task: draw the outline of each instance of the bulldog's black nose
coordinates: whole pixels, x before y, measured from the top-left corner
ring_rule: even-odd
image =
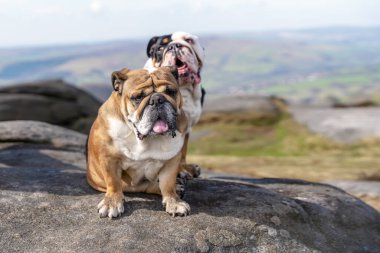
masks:
[[[170,44],[168,48],[168,50],[174,50],[174,49],[182,47],[183,46],[179,43],[173,43],[175,44]]]
[[[156,106],[164,103],[165,102],[165,98],[160,94],[153,94],[150,99],[149,101],[149,105],[156,105]]]

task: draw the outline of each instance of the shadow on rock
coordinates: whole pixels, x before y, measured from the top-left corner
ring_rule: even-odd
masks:
[[[6,148],[0,149],[0,190],[6,190],[28,192],[43,192],[61,195],[84,195],[97,193],[89,187],[86,181],[84,154],[77,151],[65,150],[54,148],[48,145],[38,144],[29,144],[23,143],[21,144],[13,144]]]

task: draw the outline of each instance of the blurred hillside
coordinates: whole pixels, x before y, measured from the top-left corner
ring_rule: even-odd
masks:
[[[372,126],[377,129],[376,134],[368,130],[366,124],[360,124],[354,128],[351,121],[371,118],[371,111],[375,109],[379,114],[379,108],[359,108],[343,109],[325,108],[324,116],[328,116],[324,120],[318,108],[310,108],[300,111],[301,107],[296,110],[288,108],[282,101],[276,98],[261,98],[250,96],[244,96],[224,98],[224,104],[232,102],[233,106],[224,110],[217,110],[221,100],[207,99],[205,106],[205,110],[200,121],[191,131],[188,161],[197,164],[215,173],[228,173],[253,177],[274,177],[299,179],[323,182],[335,185],[360,198],[380,211],[380,159],[380,134],[378,125]],[[312,118],[318,115],[313,121],[327,122],[332,117],[346,127],[334,126],[330,121],[329,128],[340,141],[335,140],[315,129],[323,130],[323,125],[317,124],[311,129],[293,118],[299,116]],[[248,103],[241,104],[240,110],[235,103],[237,100]],[[347,117],[352,111],[361,109],[351,115]],[[358,136],[357,132],[362,132],[365,136]],[[351,137],[356,136],[355,142]]]
[[[370,98],[376,100],[380,95],[380,28],[328,28],[294,31],[276,31],[245,34],[213,35],[199,35],[206,51],[206,64],[203,74],[203,83],[209,95],[233,95],[250,93],[264,95],[275,95],[283,97],[289,101],[307,104],[333,104]],[[108,96],[111,88],[109,77],[111,72],[126,66],[130,68],[141,68],[146,60],[145,50],[149,38],[142,40],[131,40],[94,44],[89,44],[51,47],[0,49],[0,85],[50,78],[62,78],[68,82],[77,84],[102,99]]]

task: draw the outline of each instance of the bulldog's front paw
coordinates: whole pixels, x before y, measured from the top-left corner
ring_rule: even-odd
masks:
[[[180,216],[187,216],[190,212],[190,206],[184,201],[177,199],[173,197],[167,197],[163,199],[163,205],[165,206],[166,212],[172,215],[173,217],[177,215]]]
[[[121,216],[122,213],[124,213],[124,197],[123,193],[116,193],[112,194],[106,194],[105,198],[98,204],[98,211],[101,218],[108,217],[110,218],[117,217]]]

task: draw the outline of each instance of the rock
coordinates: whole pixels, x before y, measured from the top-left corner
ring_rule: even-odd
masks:
[[[326,181],[325,183],[329,184],[344,190],[345,191],[359,198],[376,209],[378,211],[380,211],[380,181]],[[376,179],[378,180],[377,176]]]
[[[264,113],[277,113],[282,107],[286,107],[286,101],[280,98],[275,97],[257,96],[252,95],[228,96],[223,96],[215,97],[206,95],[203,111],[206,112],[247,112],[256,111]]]
[[[326,181],[326,183],[342,189],[353,194],[366,194],[371,195],[371,196],[380,198],[380,181]]]
[[[84,150],[86,140],[86,136],[80,133],[67,129],[57,126],[53,126],[49,124],[43,122],[33,121],[23,121],[6,121],[0,122],[0,143],[23,143],[44,144],[48,144],[53,146],[57,148],[72,149],[77,150]]]
[[[84,133],[88,133],[93,121],[97,115],[97,111],[101,104],[100,102],[86,92],[68,84],[61,80],[48,80],[17,85],[13,85],[8,87],[0,88],[0,121],[19,120],[33,120],[46,122],[70,128]]]
[[[308,127],[311,131],[328,137],[338,142],[345,143],[352,143],[367,138],[380,137],[380,118],[377,116],[380,115],[380,107],[345,108],[333,108],[301,107],[291,107],[289,110],[295,119],[298,122]]]
[[[285,113],[287,113],[287,104],[285,100],[275,97],[271,97],[247,95],[238,96],[210,97],[206,96],[205,103],[203,109],[203,114],[199,124],[207,124],[217,122],[230,122],[232,121],[240,123],[250,123],[254,125],[270,125],[280,120]]]
[[[380,213],[356,198],[337,188],[328,185],[288,179],[259,179],[232,177],[211,177],[189,181],[184,199],[191,205],[192,213],[186,217],[172,217],[163,211],[160,196],[145,194],[126,194],[125,213],[121,218],[111,220],[98,218],[96,206],[104,195],[89,187],[85,178],[85,158],[83,152],[85,136],[62,128],[44,123],[28,122],[0,122],[0,133],[5,128],[8,134],[0,136],[0,241],[1,252],[202,252],[380,252]],[[12,137],[17,131],[20,135]],[[76,146],[71,140],[77,140]],[[40,133],[47,133],[44,138]],[[30,134],[26,129],[33,130]]]
[[[365,100],[353,101],[345,103],[343,102],[338,102],[333,104],[332,107],[339,108],[344,108],[361,107],[373,107],[378,105],[373,101],[366,99]]]

